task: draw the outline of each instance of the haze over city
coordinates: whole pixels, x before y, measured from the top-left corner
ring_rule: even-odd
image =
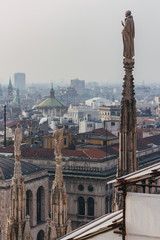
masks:
[[[27,83],[48,83],[52,82],[64,84],[69,83],[70,79],[78,78],[87,81],[96,81],[100,83],[121,83],[123,76],[122,59],[122,38],[121,33],[122,29],[121,20],[124,20],[124,14],[127,9],[131,9],[135,22],[136,31],[135,44],[135,57],[136,61],[134,75],[136,84],[141,84],[144,80],[146,84],[159,82],[160,68],[159,69],[160,36],[159,32],[160,18],[159,12],[160,4],[159,0],[150,1],[148,0],[118,0],[53,0],[42,1],[34,0],[13,0],[1,1],[0,16],[0,30],[1,34],[0,43],[0,63],[1,67],[0,76],[0,82],[3,84],[8,84],[8,79],[16,72],[25,72]]]
[[[0,0],[1,4],[0,13],[0,62],[1,66],[0,77],[0,240],[100,240],[104,239],[115,240],[160,239],[160,121],[159,43],[160,39],[159,29],[160,21],[159,16],[160,0],[151,1],[147,0],[45,0]]]

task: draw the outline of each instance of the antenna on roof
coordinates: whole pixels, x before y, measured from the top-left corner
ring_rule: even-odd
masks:
[[[4,147],[6,147],[6,105],[4,105]]]

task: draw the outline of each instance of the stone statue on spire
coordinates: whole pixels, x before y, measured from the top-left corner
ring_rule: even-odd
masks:
[[[55,131],[53,132],[54,146],[55,150],[54,151],[55,156],[59,156],[62,155],[61,151],[63,144],[63,135],[65,128],[65,126],[62,127],[64,128],[58,129],[57,125],[55,128]]]
[[[124,28],[122,31],[123,42],[124,48],[123,52],[123,56],[128,59],[132,59],[132,56],[133,58],[135,54],[134,53],[134,44],[135,30],[133,16],[131,15],[131,11],[129,10],[127,11],[126,11],[125,15],[126,17],[124,23],[121,21],[122,25]]]
[[[126,17],[124,25],[122,22],[124,28],[122,32],[123,38],[124,50],[123,54],[124,58],[123,61],[125,74],[123,79],[124,79],[123,89],[122,94],[120,114],[120,123],[119,132],[120,146],[118,166],[118,177],[122,177],[123,175],[128,174],[137,170],[138,168],[138,164],[136,156],[136,102],[134,88],[134,79],[132,74],[134,66],[134,38],[135,34],[133,17],[131,15],[131,11],[126,11]]]
[[[134,38],[135,34],[133,17],[131,15],[131,11],[127,10],[126,13],[126,18],[124,23],[122,22],[124,28],[122,32],[124,49],[123,54],[124,58],[123,61],[123,65],[125,73],[123,80],[124,80],[123,85],[121,104],[120,112],[119,131],[119,154],[117,170],[117,176],[118,178],[122,177],[127,174],[131,173],[138,170],[138,163],[136,155],[136,125],[137,127],[136,120],[136,102],[134,88],[134,80],[133,76],[134,62]],[[114,198],[112,208],[116,211],[122,208],[123,197],[116,187],[115,189]]]
[[[18,122],[17,127],[15,130],[14,141],[14,153],[16,161],[19,161],[20,160],[21,152],[20,148],[22,140],[23,140],[23,135],[22,131],[20,127],[20,125]]]

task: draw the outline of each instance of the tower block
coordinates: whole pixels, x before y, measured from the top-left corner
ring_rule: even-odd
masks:
[[[122,96],[121,104],[120,117],[120,129],[119,136],[120,142],[119,140],[120,147],[119,151],[118,170],[118,177],[120,177],[124,175],[135,171],[138,169],[138,165],[136,155],[136,103],[134,89],[134,84],[133,80],[134,80],[132,73],[134,66],[134,59],[128,59],[124,58],[123,62],[125,71]]]

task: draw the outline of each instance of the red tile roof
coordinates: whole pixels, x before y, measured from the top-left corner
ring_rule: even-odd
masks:
[[[116,137],[116,136],[112,134],[112,133],[107,130],[103,128],[98,128],[100,129],[96,129],[88,132],[80,133],[77,135],[82,135],[89,134],[93,135],[94,134],[96,136],[102,135],[105,136]]]
[[[105,155],[107,151],[107,155],[116,155],[118,158],[119,154],[119,144],[115,144],[113,145],[106,146],[101,148],[101,150],[105,152]]]
[[[74,150],[62,149],[62,152],[63,156],[68,157],[72,156],[73,157],[86,157],[86,155],[83,151],[79,150]]]
[[[16,121],[11,122],[6,125],[8,128],[13,127],[17,125],[17,123],[20,123],[20,120],[14,120]]]
[[[119,145],[114,145],[116,146],[112,146],[112,149],[118,152],[119,150]]]
[[[160,134],[157,134],[159,135],[155,135],[150,137],[143,138],[149,143],[147,144],[152,143],[156,145],[160,145]]]
[[[97,159],[101,159],[105,157],[107,151],[107,155],[114,155],[118,156],[119,154],[119,144],[113,144],[115,145],[106,146],[94,149],[86,150],[76,150],[62,149],[62,155],[65,157],[72,157],[87,158],[92,159],[96,158]],[[54,158],[54,149],[36,148],[28,148],[22,147],[21,150],[22,154],[22,158],[41,159],[46,159],[50,160]],[[153,143],[157,145],[160,145],[160,134],[151,137],[143,138],[139,138],[137,141],[137,150],[139,151],[144,150],[149,148],[148,144],[151,143]],[[0,148],[0,152],[14,153],[14,150],[13,145],[12,147],[2,148]]]
[[[101,159],[105,157],[106,157],[106,153],[103,151],[97,148],[98,149],[94,149],[83,151],[90,159]]]
[[[36,148],[31,148],[21,147],[21,150],[22,158],[36,159],[46,159],[50,160],[54,158],[54,149]],[[86,157],[88,158],[83,151],[75,150],[62,149],[62,155],[65,157]],[[0,152],[14,153],[14,148],[12,147],[9,147],[5,148],[0,148]]]
[[[144,150],[150,148],[148,146],[149,142],[145,139],[147,138],[141,138],[137,139],[137,150],[139,151]]]
[[[33,123],[33,121],[31,120],[25,120],[19,121],[21,120],[17,120],[13,121],[7,124],[7,127],[10,127],[8,128],[12,127],[16,127],[17,123],[20,123],[22,125],[32,125]]]

